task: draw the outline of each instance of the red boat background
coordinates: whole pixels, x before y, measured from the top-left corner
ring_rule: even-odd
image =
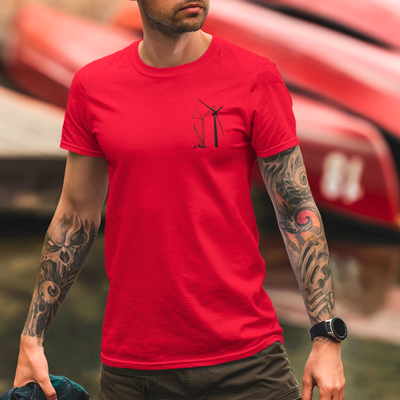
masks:
[[[295,19],[241,0],[220,0],[213,3],[203,29],[236,44],[273,60],[291,89],[294,102],[294,110],[298,124],[298,134],[314,197],[322,209],[360,221],[375,224],[380,224],[397,229],[399,224],[399,174],[396,170],[396,156],[398,163],[400,154],[400,100],[400,56],[396,53],[311,23]],[[138,33],[141,29],[140,11],[135,3],[127,4],[115,17],[112,23]],[[345,193],[350,186],[361,190],[350,200]],[[300,92],[318,100],[307,102],[301,97],[295,95]],[[258,171],[255,171],[255,181],[262,184]],[[385,129],[392,148],[388,144],[382,129]],[[354,122],[358,120],[358,128],[354,130]],[[354,117],[353,113],[358,113],[359,119]],[[376,169],[372,165],[381,166]]]
[[[47,7],[33,4],[22,7],[16,15],[11,29],[10,36],[5,52],[5,65],[11,77],[26,91],[53,104],[65,107],[72,78],[79,69],[90,62],[126,47],[139,38],[137,35],[122,31],[109,26],[104,26],[94,22],[62,13]]]
[[[393,11],[386,25],[382,22],[382,15],[387,15],[389,8],[370,0],[366,0],[368,12],[358,14],[354,12],[355,5],[338,0],[330,0],[323,3],[291,0],[274,1],[214,0],[203,30],[275,61],[292,94],[300,141],[314,197],[321,209],[348,219],[391,229],[399,229],[400,100],[400,52],[388,48],[396,48],[393,38],[397,15]],[[4,64],[13,80],[27,92],[54,104],[65,107],[69,86],[73,76],[82,66],[95,59],[123,48],[142,37],[141,16],[136,2],[127,2],[110,19],[108,24],[102,25],[41,6],[30,5],[21,7],[14,19],[4,57]],[[347,34],[323,25],[325,18],[347,27]],[[286,11],[296,9],[301,18],[277,12],[267,7],[277,7]],[[355,37],[354,32],[375,39],[375,44]],[[316,24],[304,19],[305,14],[320,17]],[[257,170],[253,179],[263,187]],[[364,15],[369,23],[357,21],[359,15]],[[391,43],[384,37],[392,37]]]
[[[371,0],[354,1],[342,0],[325,0],[321,1],[311,0],[255,0],[252,2],[261,4],[276,10],[321,24],[337,30],[346,32],[363,40],[371,42],[383,47],[395,48],[400,49],[400,2],[393,1]]]
[[[399,67],[400,41],[398,15],[400,0],[211,0],[209,17],[203,29],[267,57],[276,63],[291,93],[299,138],[312,191],[322,213],[328,241],[335,289],[336,311],[348,324],[350,336],[343,345],[342,355],[346,373],[346,399],[398,400],[400,391],[398,375],[400,354],[400,214]],[[142,22],[136,1],[126,0],[0,0],[0,321],[0,349],[2,364],[0,368],[0,393],[12,388],[21,329],[25,320],[44,236],[60,197],[67,152],[58,148],[69,87],[73,76],[84,64],[128,45],[142,37]],[[101,327],[109,284],[104,269],[104,224],[79,277],[46,339],[46,355],[51,373],[64,375],[82,385],[94,398],[98,397],[99,384]],[[252,197],[260,235],[259,248],[266,264],[264,288],[273,303],[284,332],[285,343],[293,371],[300,381],[311,345],[306,336],[310,323],[275,218],[275,214],[256,164],[253,177]],[[318,398],[316,387],[313,398]]]
[[[220,0],[215,2],[204,27],[207,31],[273,60],[287,83],[319,95],[337,103],[375,122],[400,139],[400,65],[400,55],[314,24],[289,17],[242,0]]]

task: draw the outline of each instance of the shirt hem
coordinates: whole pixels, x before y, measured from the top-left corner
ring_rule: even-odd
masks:
[[[243,358],[249,357],[278,341],[283,342],[282,336],[278,335],[273,335],[265,341],[254,347],[243,352],[232,354],[226,356],[201,360],[191,361],[166,362],[160,363],[140,363],[125,361],[121,361],[107,357],[101,354],[101,362],[107,366],[120,368],[139,369],[144,370],[167,369],[192,368],[192,367],[209,366],[223,363],[237,360]]]
[[[60,144],[60,148],[82,155],[94,157],[98,157],[105,158],[103,154],[101,152],[97,152],[92,150],[85,149],[62,141]]]
[[[255,150],[257,156],[264,158],[265,157],[269,157],[277,154],[299,144],[298,138],[296,137],[297,138],[292,138],[283,143],[271,148],[263,150]]]

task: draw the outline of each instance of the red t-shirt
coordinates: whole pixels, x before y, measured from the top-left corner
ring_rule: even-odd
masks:
[[[265,264],[258,250],[258,233],[250,195],[251,177],[257,156],[268,157],[298,144],[290,96],[273,63],[261,57],[214,36],[208,49],[202,57],[192,63],[169,68],[156,68],[144,64],[138,54],[138,42],[116,53],[87,65],[76,74],[71,88],[60,147],[86,156],[105,157],[109,171],[109,190],[106,215],[105,250],[106,269],[110,284],[103,328],[102,349],[102,362],[110,366],[139,369],[166,369],[212,365],[250,356],[276,341],[282,341],[281,330],[271,302],[262,286],[265,275]]]

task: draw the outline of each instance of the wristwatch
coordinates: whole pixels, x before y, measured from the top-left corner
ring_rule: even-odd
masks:
[[[347,331],[348,333],[347,326],[341,318],[335,316],[331,319],[315,324],[309,331],[310,338],[312,341],[314,337],[319,336],[330,336],[336,338],[341,341],[347,337]]]

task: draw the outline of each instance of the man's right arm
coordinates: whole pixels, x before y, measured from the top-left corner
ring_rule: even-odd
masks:
[[[21,337],[20,351],[14,384],[14,388],[23,386],[30,382],[36,382],[40,385],[48,400],[56,400],[56,394],[50,382],[47,362],[42,345],[45,336],[68,292],[82,268],[84,262],[94,242],[100,224],[101,212],[107,192],[108,180],[106,159],[95,157],[89,157],[70,152],[68,156],[62,194],[54,216],[47,232],[43,247],[38,274],[28,315]]]

